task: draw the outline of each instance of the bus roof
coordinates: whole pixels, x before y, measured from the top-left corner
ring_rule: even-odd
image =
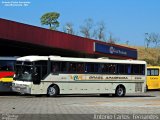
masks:
[[[149,66],[146,68],[159,68],[160,70],[160,66]]]
[[[1,55],[0,60],[17,60],[18,56],[16,56],[10,57],[11,56],[7,57],[7,56],[2,57]]]
[[[79,62],[91,62],[106,63],[117,63],[128,64],[126,63],[131,64],[146,64],[146,63],[145,61],[135,60],[123,60],[111,59],[95,58],[78,58],[68,57],[52,56],[24,56],[26,57],[21,57],[16,60],[19,61],[28,61],[32,62],[35,61],[46,60],[50,59],[52,61],[64,61]]]
[[[21,57],[16,60],[19,61],[30,61],[30,62],[34,61],[47,60],[48,60],[49,57],[47,56],[23,56],[25,57]]]

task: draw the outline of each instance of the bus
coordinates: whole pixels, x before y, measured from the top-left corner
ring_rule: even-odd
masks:
[[[145,91],[146,83],[146,61],[130,60],[116,60],[112,59],[94,58],[74,58],[70,57],[50,56],[26,56],[17,59],[15,66],[15,70],[14,81],[12,85],[13,91],[18,92],[24,94],[31,94],[36,95],[43,94],[47,94],[47,96],[56,96],[60,94],[114,94],[119,97],[123,96],[127,93],[141,93]]]
[[[159,89],[160,89],[160,66],[149,66],[151,67],[147,67],[147,83],[146,81],[147,85],[146,83],[147,87],[146,88],[148,89],[146,90]]]
[[[10,92],[12,91],[12,87],[11,86],[13,81],[14,69],[14,65],[16,61],[17,57],[2,57],[1,55],[0,60],[0,92]]]

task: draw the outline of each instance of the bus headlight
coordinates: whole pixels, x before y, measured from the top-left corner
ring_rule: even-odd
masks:
[[[12,83],[12,86],[15,86],[15,83]]]

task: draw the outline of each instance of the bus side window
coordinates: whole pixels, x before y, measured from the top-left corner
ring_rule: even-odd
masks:
[[[34,78],[35,76],[37,80],[41,80],[42,78],[41,66],[35,66],[34,71]]]
[[[100,72],[105,73],[106,72],[106,68],[105,64],[100,64]]]
[[[104,63],[106,64],[102,63],[100,64],[96,64],[98,68],[99,68],[99,73],[108,74],[115,74],[116,73],[116,69],[117,65],[115,64],[110,64]],[[99,66],[100,67],[98,67],[98,66]]]
[[[98,72],[98,68],[94,66],[96,65],[93,63],[86,63],[85,66],[85,72],[87,73],[91,73]],[[96,71],[96,69],[97,69],[97,70]]]
[[[127,74],[131,74],[131,65],[126,65],[127,67],[126,66],[127,72]]]
[[[60,62],[53,62],[52,65],[52,72],[55,73],[59,72],[60,68]]]
[[[100,72],[101,71],[100,66],[99,64],[95,63],[85,63],[85,73],[95,73],[93,74]]]
[[[132,74],[137,75],[139,75],[139,65],[135,65],[137,64],[133,65],[132,66]]]
[[[147,76],[151,76],[151,70],[149,68],[147,71]]]
[[[141,64],[134,64],[136,65],[132,65],[132,74],[137,75],[144,75],[145,73],[145,66]],[[152,75],[152,70],[151,73]],[[154,73],[154,72],[153,71],[153,73]]]
[[[71,73],[75,73],[76,71],[76,63],[71,62],[70,64],[69,62],[69,72]]]
[[[90,64],[89,63],[85,63],[85,73],[89,73],[90,71]]]
[[[117,64],[117,65],[115,65],[115,69],[117,69],[115,70],[117,72],[117,74],[128,75],[131,74],[131,65],[130,64]],[[117,71],[116,70],[117,70]]]
[[[141,75],[145,75],[145,66],[144,65],[140,65],[140,73]]]
[[[77,63],[77,72],[79,73],[83,73],[84,71],[84,63]]]
[[[155,76],[158,76],[159,74],[159,70],[157,68],[155,71]]]
[[[159,70],[157,69],[150,69],[150,76],[159,76]],[[149,71],[148,69],[147,71]],[[148,76],[149,76],[149,75],[148,74]]]
[[[111,74],[115,74],[116,72],[116,65],[114,64],[110,64],[109,69],[109,73]]]
[[[125,64],[118,64],[117,67],[118,65],[117,70],[118,74],[125,74]]]
[[[63,73],[67,71],[67,62],[61,62],[60,71],[61,72]]]

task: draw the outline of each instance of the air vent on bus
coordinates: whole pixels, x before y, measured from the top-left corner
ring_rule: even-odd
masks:
[[[135,86],[135,92],[142,92],[142,83],[136,83]]]

